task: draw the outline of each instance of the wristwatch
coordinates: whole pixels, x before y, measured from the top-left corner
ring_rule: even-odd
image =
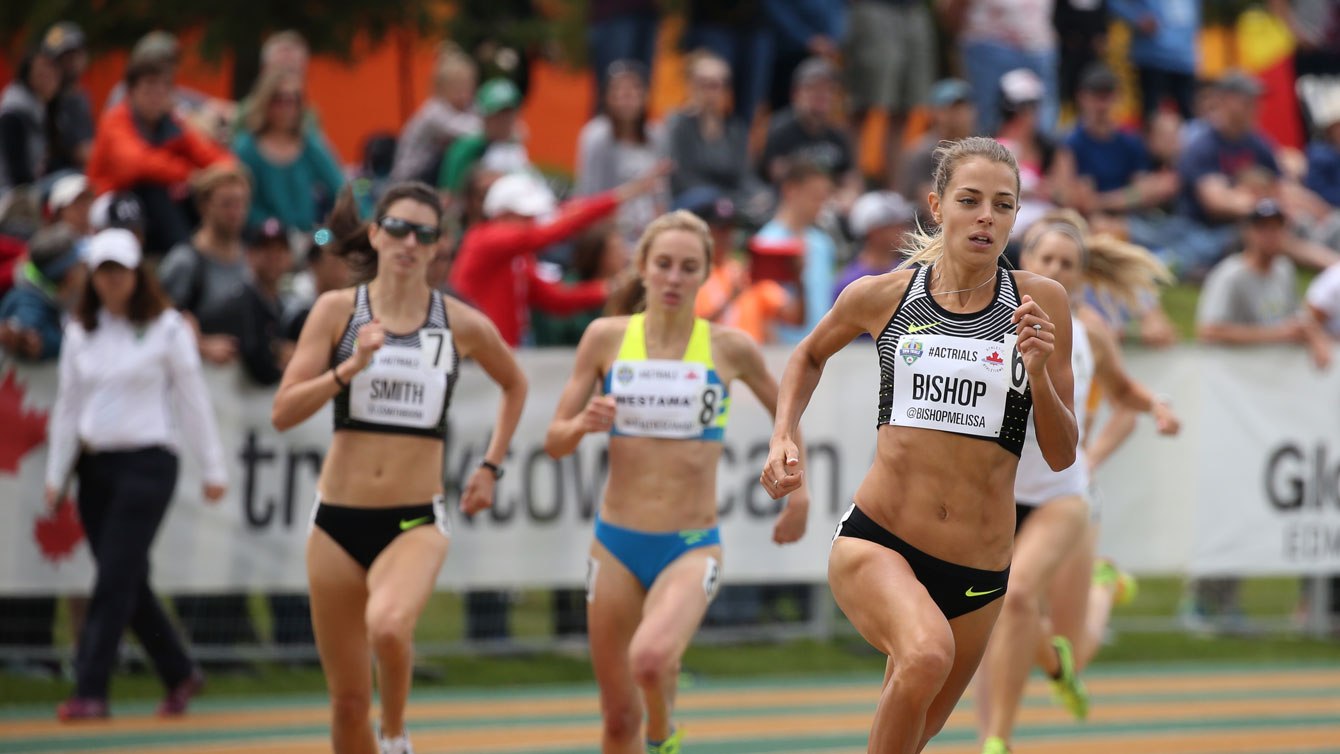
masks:
[[[503,478],[504,470],[502,467],[487,460],[482,460],[479,467],[487,469],[493,473],[495,480]]]

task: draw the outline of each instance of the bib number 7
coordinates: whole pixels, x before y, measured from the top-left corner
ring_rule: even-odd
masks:
[[[419,331],[419,338],[422,351],[422,361],[423,367],[430,370],[451,373],[454,368],[454,349],[452,345],[451,331],[443,328],[424,328]]]

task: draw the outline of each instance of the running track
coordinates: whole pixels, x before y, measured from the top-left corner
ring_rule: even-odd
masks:
[[[1095,671],[1087,681],[1094,701],[1089,722],[1078,725],[1050,703],[1042,683],[1031,683],[1014,751],[1023,754],[1340,754],[1340,666],[1167,666]],[[65,726],[52,721],[50,708],[0,710],[0,752],[171,752],[316,754],[329,751],[325,736],[326,710],[320,697],[203,698],[187,719],[164,722],[151,717],[150,705],[121,704],[113,721]],[[688,754],[861,754],[879,681],[878,677],[700,682],[680,694]],[[589,686],[474,693],[425,691],[415,694],[408,717],[418,754],[590,754],[597,751],[598,721],[593,691]],[[966,699],[928,751],[938,754],[976,754],[973,710]]]

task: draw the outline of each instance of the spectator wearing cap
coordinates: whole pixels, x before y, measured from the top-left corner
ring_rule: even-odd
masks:
[[[1281,181],[1281,171],[1271,144],[1256,126],[1259,95],[1264,91],[1257,80],[1238,71],[1230,71],[1214,83],[1214,106],[1206,115],[1207,128],[1197,130],[1185,145],[1178,166],[1182,189],[1178,209],[1195,224],[1182,242],[1155,249],[1180,276],[1198,277],[1216,263],[1236,242],[1241,221],[1250,216],[1261,198],[1277,198],[1289,215],[1303,215],[1310,196]],[[1330,250],[1304,239],[1290,236],[1285,250],[1296,261],[1314,267],[1325,267],[1337,258]]]
[[[764,0],[764,19],[773,32],[775,46],[768,99],[772,111],[777,112],[786,107],[790,98],[790,88],[794,71],[806,59],[814,55],[836,60],[840,52],[840,42],[845,38],[848,12],[846,0]]]
[[[233,161],[229,153],[180,120],[173,112],[172,98],[174,67],[150,60],[130,64],[125,75],[128,95],[126,101],[108,110],[100,120],[88,166],[88,178],[98,192],[130,190],[138,196],[145,211],[146,250],[162,254],[191,233],[188,217],[181,203],[185,198],[187,183],[196,172],[208,166]]]
[[[665,133],[660,123],[648,123],[648,112],[646,71],[636,61],[620,60],[612,64],[607,75],[601,112],[583,127],[578,139],[575,195],[588,196],[610,190],[645,173],[653,167],[665,152]],[[647,225],[664,211],[669,204],[668,187],[663,186],[661,190],[622,205],[617,216],[619,230],[629,243],[634,243]]]
[[[1127,23],[1132,32],[1129,56],[1137,71],[1140,86],[1142,119],[1146,124],[1165,99],[1171,99],[1184,119],[1191,119],[1201,11],[1200,0],[1109,0],[1112,14]]]
[[[92,231],[90,212],[94,197],[86,177],[78,173],[64,175],[53,183],[47,197],[47,214],[52,221],[66,224],[81,238],[91,235]]]
[[[222,166],[203,171],[194,183],[194,191],[201,218],[201,225],[189,238],[173,248],[160,264],[159,275],[165,290],[179,310],[191,316],[202,334],[199,340],[200,354],[210,364],[230,364],[237,356],[237,344],[229,329],[233,317],[228,305],[245,283],[247,272],[243,234],[250,200],[250,184],[246,174],[233,167]]]
[[[338,161],[327,145],[327,139],[315,126],[305,127],[307,109],[303,80],[299,72],[286,68],[275,68],[261,78],[251,96],[252,105],[232,146],[237,157],[249,170],[252,180],[252,199],[248,214],[249,224],[258,225],[268,218],[275,218],[288,227],[304,231],[314,230],[319,219],[318,207],[331,205],[345,181]]]
[[[561,275],[561,284],[572,287],[601,280],[609,286],[627,269],[630,258],[629,244],[616,222],[604,220],[586,229],[576,236],[573,246],[570,263]],[[587,309],[560,316],[538,311],[532,312],[531,329],[535,346],[577,346],[587,326],[603,314],[604,305],[603,301]],[[542,267],[537,271],[541,276],[553,280],[557,277]]]
[[[293,254],[289,244],[289,229],[277,218],[268,218],[259,224],[250,226],[245,234],[247,274],[242,285],[224,307],[229,313],[229,328],[238,345],[239,361],[251,381],[260,386],[271,386],[277,384],[293,351],[294,341],[286,337],[281,328],[284,306],[280,286],[284,277],[292,268]]]
[[[778,184],[791,160],[804,159],[820,166],[838,181],[840,187],[837,197],[839,206],[845,209],[859,196],[863,181],[849,136],[830,121],[837,100],[838,74],[836,68],[825,58],[811,57],[795,69],[790,107],[772,118],[760,165],[762,176],[768,183]]]
[[[67,326],[61,350],[56,401],[50,417],[45,499],[49,510],[60,504],[72,475],[79,478],[77,505],[97,568],[89,610],[77,643],[74,694],[56,709],[63,721],[108,717],[109,682],[126,628],[132,630],[168,692],[159,709],[159,715],[181,716],[204,680],[149,585],[150,549],[173,495],[179,466],[176,448],[187,445],[202,468],[204,500],[215,502],[222,498],[227,480],[225,460],[190,327],[173,308],[143,264],[139,242],[125,229],[109,229],[96,234],[89,242],[88,263],[92,271],[73,321]]]
[[[1119,82],[1114,72],[1103,63],[1095,63],[1081,75],[1077,97],[1078,123],[1059,146],[1056,156],[1058,179],[1067,203],[1086,214],[1096,211],[1115,214],[1123,214],[1161,205],[1176,196],[1179,184],[1176,172],[1170,168],[1156,172],[1152,170],[1151,159],[1143,139],[1139,135],[1120,129],[1116,116]]]
[[[658,0],[592,0],[588,3],[587,26],[587,38],[591,62],[596,78],[597,102],[605,102],[610,66],[617,61],[632,61],[638,64],[648,79],[653,62],[660,11]]]
[[[1262,199],[1255,203],[1243,225],[1241,253],[1229,257],[1216,265],[1205,280],[1197,308],[1197,336],[1200,342],[1233,346],[1269,343],[1295,343],[1307,345],[1318,367],[1328,366],[1330,358],[1330,346],[1316,320],[1304,315],[1299,301],[1295,265],[1286,255],[1289,237],[1285,216],[1280,206],[1273,199]]]
[[[1340,86],[1333,86],[1328,97],[1312,109],[1312,120],[1317,133],[1306,148],[1307,173],[1305,185],[1328,203],[1331,207],[1340,208]]]
[[[904,236],[915,228],[915,210],[908,201],[895,192],[882,191],[863,194],[853,206],[848,218],[848,226],[852,234],[861,244],[858,253],[839,274],[831,296],[835,300],[844,288],[862,277],[887,273],[896,268],[904,258],[903,247]]]
[[[977,115],[970,86],[965,80],[951,78],[941,80],[932,85],[929,95],[930,115],[930,128],[912,149],[903,154],[897,173],[898,192],[912,202],[921,216],[929,218],[928,196],[933,190],[933,176],[937,162],[934,152],[942,141],[957,141],[977,133]]]
[[[804,298],[791,293],[775,278],[762,274],[755,280],[749,263],[756,251],[742,257],[737,251],[737,212],[731,200],[709,186],[689,191],[678,200],[676,209],[688,209],[707,223],[713,240],[712,268],[695,301],[695,316],[745,331],[756,343],[776,342],[776,327],[784,325],[801,325],[804,320]],[[797,245],[787,255],[773,254],[770,262],[780,261],[786,273],[783,279],[794,280],[802,251]],[[726,599],[737,608],[743,593],[733,588]],[[723,608],[717,608],[713,615],[723,619]]]
[[[870,112],[883,113],[888,124],[885,136],[885,169],[890,185],[894,185],[906,118],[913,109],[925,104],[938,67],[937,46],[937,30],[928,4],[919,0],[853,0],[843,48],[844,69],[852,133],[861,133]]]
[[[26,55],[20,63],[16,77],[0,93],[0,195],[17,186],[35,184],[49,172],[49,156],[47,142],[48,106],[58,95],[61,81],[59,68],[54,57],[39,48]]]
[[[804,322],[800,326],[778,328],[777,338],[780,342],[796,343],[808,333],[831,307],[836,261],[836,248],[832,237],[816,226],[820,213],[834,193],[834,180],[824,168],[809,161],[798,159],[791,161],[781,182],[780,199],[775,216],[758,231],[751,243],[752,249],[795,245],[800,253],[798,274],[794,278],[784,279],[794,294],[804,298]],[[750,263],[755,278],[759,277],[758,263],[756,259]]]
[[[938,5],[951,30],[959,28],[958,40],[963,70],[972,86],[982,132],[995,133],[1001,122],[1000,100],[1003,94],[999,82],[1001,73],[1021,68],[1028,69],[1041,81],[1037,121],[1040,128],[1048,132],[1054,128],[1059,110],[1058,53],[1055,31],[1052,26],[1053,0],[939,0]]]
[[[436,181],[442,160],[450,146],[459,138],[478,133],[482,130],[482,122],[474,107],[478,75],[477,66],[469,55],[452,46],[440,52],[433,77],[433,91],[403,128],[397,143],[391,177],[393,181],[418,180],[431,184]]]
[[[471,170],[477,163],[501,174],[529,170],[531,166],[528,154],[520,136],[519,110],[522,95],[511,79],[495,78],[487,81],[480,87],[475,100],[475,110],[483,119],[482,132],[457,138],[447,151],[439,170],[437,186],[458,197]]]
[[[695,53],[687,65],[689,98],[686,107],[670,115],[667,121],[667,154],[676,167],[671,177],[671,194],[676,197],[693,188],[710,185],[725,194],[740,208],[746,208],[765,188],[750,168],[748,145],[748,126],[739,119],[730,118],[729,94],[731,71],[725,60],[711,52],[701,50]]]
[[[142,244],[144,237],[144,214],[142,205],[134,194],[129,192],[106,192],[96,197],[90,205],[89,214],[90,231],[94,233],[111,228],[127,229],[133,233]]]
[[[767,97],[771,77],[775,43],[775,36],[770,25],[758,22],[763,15],[764,0],[739,0],[725,4],[717,0],[688,0],[685,6],[686,25],[682,46],[685,51],[701,50],[710,52],[723,60],[732,74],[725,83],[731,89],[733,106],[728,116],[744,121],[747,129],[752,124],[760,103]]]
[[[668,167],[659,164],[652,171],[613,190],[590,197],[574,199],[557,208],[552,192],[544,183],[529,173],[513,173],[497,179],[488,190],[483,203],[484,220],[471,225],[466,231],[449,275],[451,285],[462,297],[484,312],[499,330],[504,340],[515,348],[527,340],[532,308],[556,315],[567,315],[602,305],[608,296],[608,286],[602,279],[568,287],[538,274],[534,257],[544,248],[571,238],[592,225],[612,215],[621,204],[654,191]]]
[[[28,260],[19,267],[13,287],[0,300],[0,348],[22,359],[37,361],[53,359],[58,355],[61,344],[64,314],[73,308],[84,286],[86,271],[81,258],[81,234],[62,222],[40,229],[29,242]]]
[[[1016,238],[1021,236],[1033,222],[1055,206],[1054,195],[1058,182],[1055,172],[1055,144],[1041,129],[1040,113],[1046,94],[1046,83],[1029,68],[1018,68],[1001,75],[998,85],[1001,122],[995,138],[1013,153],[1018,164],[1020,184],[1020,204],[1012,234]]]
[[[89,62],[85,35],[78,25],[68,21],[55,24],[42,36],[41,48],[56,61],[61,73],[60,91],[48,107],[50,156],[49,167],[52,172],[71,170],[81,172],[85,169],[93,141],[95,126],[90,99],[80,84]]]

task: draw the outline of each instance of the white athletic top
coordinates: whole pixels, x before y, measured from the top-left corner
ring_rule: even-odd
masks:
[[[1086,495],[1089,484],[1088,467],[1081,436],[1075,462],[1069,467],[1059,472],[1052,471],[1043,456],[1037,441],[1035,430],[1030,421],[1016,474],[1015,497],[1017,503],[1036,506],[1064,496]],[[1085,425],[1086,411],[1090,391],[1095,372],[1095,361],[1087,330],[1079,318],[1072,315],[1072,370],[1074,378],[1074,413],[1081,433]]]

